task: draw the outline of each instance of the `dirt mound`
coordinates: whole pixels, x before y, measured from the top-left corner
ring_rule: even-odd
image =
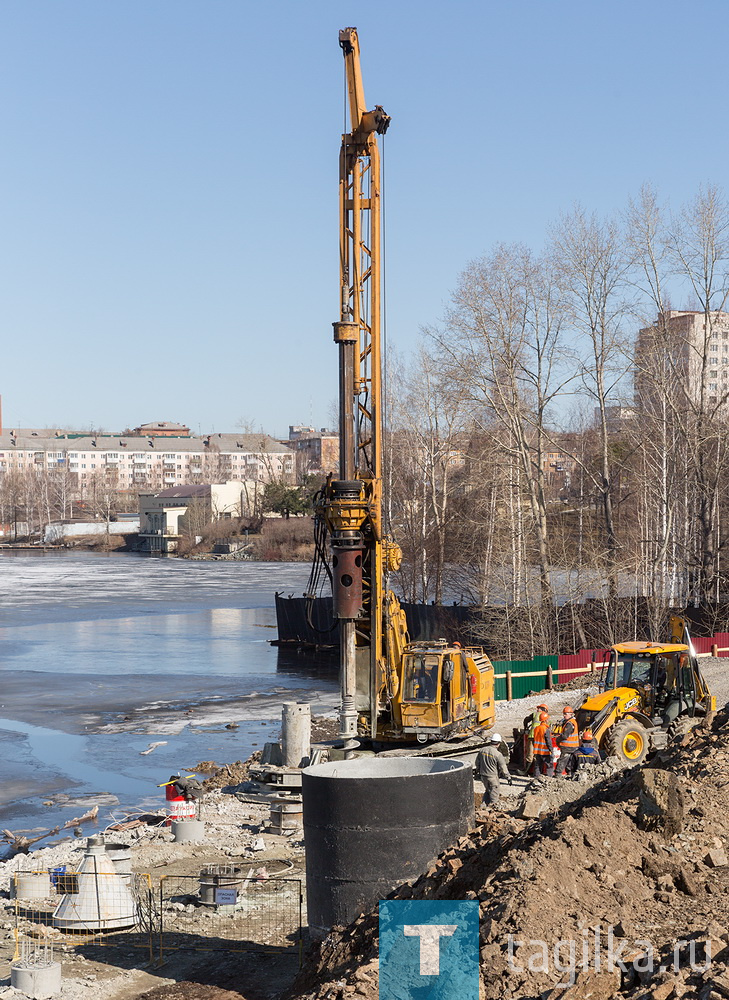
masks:
[[[259,762],[262,752],[256,751],[245,761],[237,761],[230,764],[218,765],[213,762],[202,761],[196,768],[196,772],[210,774],[203,782],[206,792],[218,789],[239,785],[248,780],[250,766]]]
[[[168,986],[161,986],[153,989],[139,996],[138,1000],[243,1000],[242,994],[232,992],[215,987],[188,982],[183,982]]]
[[[624,996],[639,998],[709,998],[713,982],[716,994],[729,997],[722,980],[729,957],[729,713],[723,711],[708,728],[697,728],[680,746],[659,756],[647,769],[612,774],[539,820],[528,821],[497,812],[481,812],[478,828],[442,856],[418,881],[398,887],[391,899],[479,899],[480,908],[481,1000],[537,998],[580,1000],[589,994],[600,1000]],[[378,926],[376,910],[346,928],[337,928],[310,954],[290,996],[317,1000],[362,997],[375,1000],[378,990]],[[704,967],[706,940],[713,960]]]

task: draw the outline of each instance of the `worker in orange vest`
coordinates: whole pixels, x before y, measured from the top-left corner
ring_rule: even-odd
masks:
[[[533,763],[530,773],[534,774],[538,773],[548,777],[552,776],[553,772],[552,753],[554,745],[554,739],[549,724],[549,712],[542,712],[539,716],[539,723],[534,731],[533,748],[534,752]]]
[[[533,747],[534,733],[539,723],[539,717],[542,712],[548,711],[548,707],[543,704],[538,704],[535,711],[525,717],[523,724],[523,770],[525,774],[529,773],[533,759]]]
[[[555,768],[555,773],[558,777],[567,775],[568,766],[571,756],[580,746],[580,742],[578,726],[573,707],[568,705],[563,708],[563,721],[559,733],[556,737],[556,744],[560,751],[560,755]]]

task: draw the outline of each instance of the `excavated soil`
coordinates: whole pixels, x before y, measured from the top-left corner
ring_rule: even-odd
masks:
[[[395,899],[477,899],[480,904],[481,999],[609,1000],[613,998],[711,1000],[729,996],[729,858],[729,712],[725,710],[643,769],[609,774],[572,801],[556,804],[542,819],[526,820],[499,810],[482,810],[476,830],[439,858],[423,876],[390,894]],[[305,966],[287,997],[305,1000],[342,1000],[353,996],[376,1000],[378,993],[378,923],[376,911],[360,916],[349,928],[337,928],[309,953]],[[569,986],[565,971],[552,967],[553,948],[559,941],[576,943],[576,981]],[[607,968],[608,933],[625,967]],[[600,927],[601,970],[593,969],[596,931]],[[550,964],[546,968],[539,941],[549,948]],[[583,940],[589,943],[588,958],[582,959]],[[705,947],[712,955],[707,967]]]
[[[140,995],[139,1000],[241,1000],[242,994],[234,993],[211,986],[206,986],[193,983],[183,982],[171,987],[159,987]]]

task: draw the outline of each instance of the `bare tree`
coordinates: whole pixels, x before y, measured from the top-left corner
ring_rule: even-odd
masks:
[[[457,393],[500,426],[499,441],[512,469],[511,518],[522,538],[526,530],[535,543],[542,601],[553,601],[545,488],[545,452],[547,445],[547,421],[550,407],[573,378],[563,337],[564,299],[549,263],[535,258],[525,246],[501,246],[488,256],[471,264],[463,273],[448,314],[446,330],[435,335],[444,357],[444,370]],[[522,568],[514,563],[514,581],[518,579]]]
[[[87,483],[85,490],[85,500],[91,512],[95,518],[104,522],[105,528],[104,538],[106,547],[110,548],[110,525],[116,513],[117,507],[117,490],[103,469],[97,469],[91,476]]]
[[[398,375],[400,391],[392,406],[392,416],[398,426],[398,475],[392,484],[395,502],[411,541],[409,566],[412,571],[420,573],[419,592],[423,600],[431,596],[438,604],[442,601],[446,564],[448,535],[453,516],[452,498],[459,485],[459,474],[465,463],[465,429],[468,416],[463,402],[442,377],[436,358],[421,346],[411,367]],[[416,550],[421,554],[417,567],[411,556]]]
[[[600,503],[606,569],[611,597],[618,595],[618,553],[620,545],[615,516],[615,457],[611,451],[609,407],[619,401],[615,390],[630,366],[621,323],[628,310],[627,294],[630,259],[626,252],[619,225],[613,220],[601,221],[578,207],[562,217],[552,231],[551,255],[571,314],[571,323],[579,343],[580,357],[579,374],[586,403],[596,408],[599,445],[596,465],[583,465],[584,474],[591,480]],[[584,461],[575,454],[575,461]]]
[[[725,429],[729,384],[721,383],[710,364],[718,361],[718,331],[729,293],[729,208],[717,188],[705,188],[673,218],[667,218],[651,189],[642,189],[639,199],[628,207],[628,235],[634,255],[636,281],[655,317],[641,335],[635,360],[641,419],[648,420],[652,433],[646,436],[644,423],[642,448],[657,474],[660,488],[655,570],[670,581],[668,597],[678,594],[684,599],[709,600],[718,598],[720,555],[726,540],[719,525],[722,502],[720,482],[728,466]],[[687,291],[699,307],[700,331],[697,337],[694,322],[678,323],[671,311],[666,290],[672,284]]]
[[[720,482],[727,469],[727,451],[724,415],[729,396],[729,385],[710,382],[710,350],[720,315],[725,309],[729,295],[729,206],[718,188],[711,186],[701,189],[695,199],[671,221],[668,249],[678,275],[687,282],[698,303],[703,320],[701,338],[691,344],[692,358],[687,376],[683,381],[686,415],[684,430],[694,489],[695,514],[699,533],[698,571],[693,588],[695,597],[706,600],[718,599],[719,553],[723,545],[719,530]]]
[[[16,469],[11,469],[3,475],[0,485],[0,509],[2,513],[1,520],[11,526],[11,532],[13,540],[17,540],[19,522],[27,521],[26,504],[25,474]]]

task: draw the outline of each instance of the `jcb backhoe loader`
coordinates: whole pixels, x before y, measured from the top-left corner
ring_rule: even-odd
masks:
[[[671,643],[625,642],[611,647],[608,663],[603,669],[600,682],[601,694],[585,701],[577,711],[579,731],[590,728],[601,751],[606,755],[616,756],[626,764],[640,764],[651,749],[663,747],[670,737],[688,730],[715,708],[716,699],[711,694],[699,666],[684,618],[676,616],[671,619]]]

